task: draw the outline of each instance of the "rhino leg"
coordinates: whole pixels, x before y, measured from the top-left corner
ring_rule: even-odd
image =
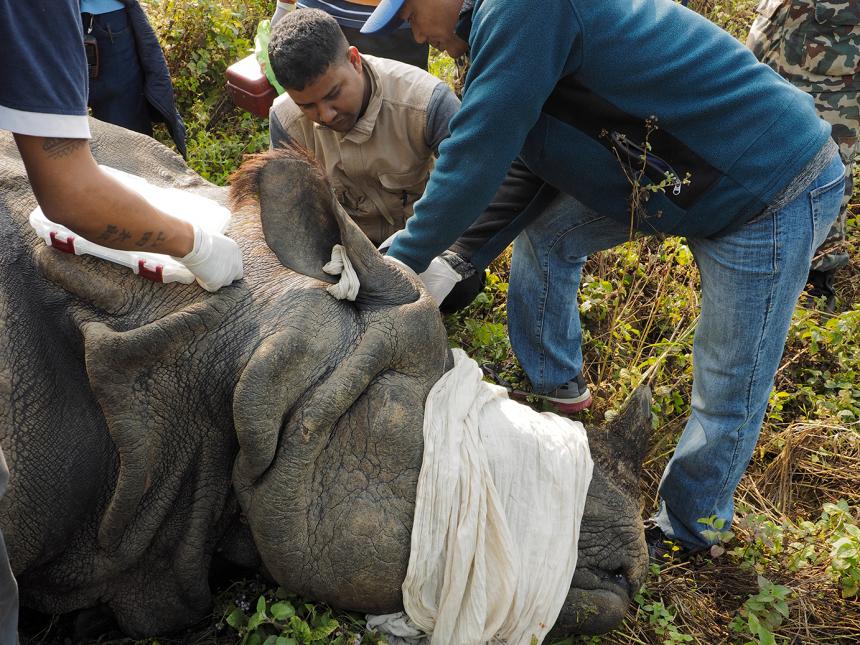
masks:
[[[82,324],[87,375],[103,415],[118,460],[112,496],[102,510],[101,521],[76,534],[60,555],[43,566],[31,568],[21,580],[29,604],[56,612],[104,602],[113,610],[121,627],[130,634],[143,635],[180,628],[207,612],[211,603],[207,577],[211,556],[236,511],[230,505],[230,472],[236,447],[230,414],[223,414],[235,381],[229,375],[243,362],[242,352],[225,351],[231,341],[222,341],[216,333],[232,300],[227,296],[205,301],[138,328],[116,332],[100,321]],[[207,379],[206,361],[219,360],[218,379]]]

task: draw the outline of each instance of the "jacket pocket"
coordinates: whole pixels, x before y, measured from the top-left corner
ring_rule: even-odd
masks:
[[[813,16],[803,25],[803,39],[802,66],[814,74],[839,77],[856,75],[860,70],[860,3],[855,0],[818,0],[815,4]]]
[[[379,175],[379,181],[385,193],[386,202],[392,212],[408,209],[409,214],[411,214],[411,207],[422,195],[429,176],[428,168],[423,167],[400,173],[387,173]]]
[[[639,145],[632,142],[624,135],[613,131],[610,136],[614,147],[618,152],[631,178],[639,182],[643,181],[642,173],[654,184],[666,182],[665,192],[676,197],[680,195],[683,185],[682,179],[671,165],[665,160],[653,152]]]

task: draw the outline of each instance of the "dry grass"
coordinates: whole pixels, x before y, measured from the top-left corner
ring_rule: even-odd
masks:
[[[853,510],[855,524],[860,503],[860,426],[857,421],[847,424],[823,408],[798,405],[782,414],[782,420],[769,419],[764,425],[757,450],[735,496],[741,520],[733,526],[736,536],[727,553],[717,558],[706,558],[665,566],[645,583],[650,599],[659,599],[676,616],[672,622],[678,633],[688,635],[697,643],[746,642],[728,626],[748,597],[758,593],[757,573],[791,590],[789,616],[775,632],[779,642],[802,643],[860,643],[860,600],[845,600],[827,570],[826,546],[813,535],[805,539],[825,554],[818,561],[795,571],[788,563],[788,552],[759,560],[754,568],[742,552],[760,537],[755,522],[769,522],[782,527],[796,527],[802,520],[817,520],[825,503],[846,500]],[[642,475],[643,515],[647,516],[654,507],[659,478],[683,426],[684,414],[665,417],[655,433]],[[791,381],[806,373],[802,370],[836,371],[839,358],[833,348],[813,348],[796,340],[789,343],[777,381],[777,388],[795,393],[798,384]],[[611,315],[606,320],[649,323],[655,300],[672,302],[665,275],[649,278],[651,288],[633,284],[629,291],[637,297],[624,303],[624,319]],[[657,633],[641,603],[632,606],[624,627],[598,641],[602,643],[654,643],[671,642]],[[843,310],[836,317],[850,313],[847,303],[858,302],[860,255],[857,224],[851,228],[852,266],[842,272],[836,285]],[[689,374],[670,365],[663,365],[655,380],[656,387],[681,392],[685,400],[689,394]],[[628,385],[606,385],[604,359],[586,352],[592,359],[589,374],[597,373],[597,396],[616,396],[636,383],[635,376]],[[606,279],[617,267],[617,257],[592,260],[588,268],[599,275]],[[669,278],[673,288],[696,290],[690,272]],[[688,309],[683,310],[679,330],[692,322],[693,296],[691,292]],[[643,264],[649,267],[655,248],[642,246]],[[625,351],[612,343],[607,349],[616,363]],[[606,339],[607,329],[599,325],[591,339]],[[821,399],[837,395],[832,391],[815,391]],[[827,313],[815,313],[821,321],[828,319]]]
[[[858,438],[858,428],[820,422],[802,423],[788,425],[784,430],[773,429],[759,447],[760,458],[751,470],[751,474],[762,497],[770,501],[775,511],[790,517],[811,517],[819,512],[824,503],[836,499],[847,499],[851,505],[860,505],[860,442]]]

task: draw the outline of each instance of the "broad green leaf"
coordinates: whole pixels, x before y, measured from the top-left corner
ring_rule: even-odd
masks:
[[[226,620],[227,624],[238,631],[242,627],[246,625],[248,621],[246,614],[240,608],[236,608],[227,616]]]
[[[288,601],[284,601],[273,604],[270,608],[270,612],[274,620],[283,621],[295,615],[295,610],[292,604]]]
[[[251,616],[248,622],[247,627],[248,632],[252,632],[254,630],[262,624],[266,622],[267,618],[264,613],[256,613]]]

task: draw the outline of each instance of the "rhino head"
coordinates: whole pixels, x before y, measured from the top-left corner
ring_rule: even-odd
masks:
[[[35,203],[10,137],[0,138],[2,253],[0,279],[0,390],[0,438],[13,476],[0,515],[24,604],[54,614],[99,604],[108,604],[127,633],[142,636],[183,628],[206,614],[212,605],[207,578],[213,554],[262,569],[289,590],[342,607],[375,613],[399,610],[408,559],[416,485],[421,464],[423,405],[428,391],[450,365],[445,331],[435,306],[418,281],[385,260],[338,206],[323,176],[300,152],[270,153],[250,160],[233,182],[236,204],[253,195],[259,202],[238,210],[227,232],[243,250],[246,279],[211,295],[192,285],[157,285],[96,259],[67,256],[45,247],[27,227],[26,218]],[[648,393],[641,390],[612,425],[590,431],[595,468],[581,530],[579,563],[558,630],[596,633],[617,624],[646,567],[636,486],[648,419]],[[93,151],[98,161],[144,177],[155,184],[196,192],[225,203],[226,192],[199,179],[178,157],[146,137],[93,121]],[[363,285],[355,302],[337,301],[325,291],[334,279],[321,271],[334,243],[343,243]]]
[[[334,280],[322,270],[335,243],[343,244],[362,285],[354,303],[334,300],[326,307],[347,313],[337,333],[319,334],[321,322],[315,314],[293,338],[275,337],[258,348],[235,389],[234,414],[240,447],[233,475],[234,488],[267,571],[286,588],[344,607],[376,612],[400,606],[400,583],[405,575],[416,483],[421,464],[423,403],[430,388],[446,369],[450,359],[443,326],[434,305],[413,276],[385,260],[341,208],[321,171],[301,150],[275,150],[250,159],[232,179],[234,209],[251,198],[259,200],[261,222],[267,243],[286,268],[314,279],[321,288]],[[303,396],[298,381],[317,371],[320,354],[332,351],[342,356],[323,378],[309,379],[315,388]]]
[[[248,492],[242,505],[247,510],[260,504],[258,515],[248,514],[267,569],[285,586],[336,605],[373,613],[387,613],[401,608],[400,587],[407,563],[415,480],[421,461],[420,413],[409,428],[400,425],[377,429],[386,441],[397,442],[400,451],[386,462],[376,457],[373,461],[383,467],[374,474],[385,479],[408,470],[405,488],[387,498],[359,495],[335,485],[335,496],[347,502],[330,508],[327,487],[338,480],[328,469],[346,467],[362,485],[373,480],[366,468],[354,472],[356,449],[347,442],[322,449],[335,452],[319,473],[320,465],[305,463],[305,482],[319,482],[314,501],[307,499],[298,508],[319,520],[314,532],[302,533],[299,545],[287,538],[295,518],[272,517],[270,502],[287,498],[296,481],[283,474]],[[578,564],[566,604],[555,629],[559,633],[602,633],[620,624],[630,600],[643,581],[647,560],[639,506],[639,478],[650,422],[650,391],[644,386],[636,390],[618,416],[604,427],[588,429],[595,465],[581,526]],[[422,284],[402,271],[393,274],[358,227],[349,219],[314,162],[298,149],[268,151],[249,160],[233,178],[234,204],[246,203],[248,196],[258,197],[262,224],[267,243],[286,267],[327,282],[333,279],[321,270],[336,242],[344,243],[360,275],[373,279],[363,283],[356,303],[361,306],[394,305],[424,299]],[[325,556],[309,561],[306,544],[331,546]],[[426,351],[427,336],[422,332],[417,351]],[[358,518],[343,510],[355,503],[358,509]],[[364,388],[367,381],[356,374],[352,375]],[[367,444],[362,435],[358,445],[363,452]],[[272,536],[271,542],[261,543],[260,535]],[[360,566],[361,577],[348,575]],[[240,490],[246,482],[233,479]],[[387,536],[396,536],[388,549]],[[302,553],[297,562],[291,554]]]

